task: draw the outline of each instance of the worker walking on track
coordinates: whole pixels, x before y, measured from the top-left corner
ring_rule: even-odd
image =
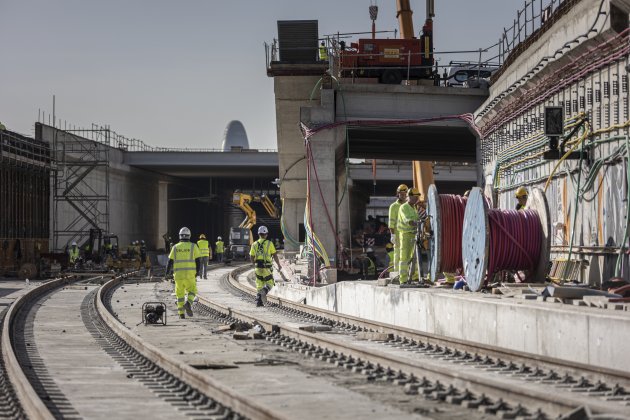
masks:
[[[526,188],[522,186],[517,189],[515,196],[517,200],[516,210],[525,210],[525,208],[528,198],[528,192]]]
[[[211,255],[211,251],[209,247],[209,244],[206,238],[205,234],[201,233],[197,245],[201,254],[201,270],[200,275],[203,279],[207,279],[207,266],[209,259]]]
[[[255,268],[257,296],[256,301],[256,306],[263,306],[266,301],[266,295],[275,284],[273,279],[272,268],[272,257],[280,268],[280,264],[273,242],[267,239],[268,231],[267,226],[259,226],[258,231],[259,239],[252,244],[250,251],[250,259]]]
[[[407,202],[401,205],[398,213],[397,228],[399,233],[398,238],[400,242],[399,280],[401,285],[406,284],[409,279],[409,267],[413,258],[415,258],[414,251],[414,246],[416,239],[416,234],[419,217],[416,207],[421,195],[417,188],[412,188],[408,193],[408,197]],[[412,277],[412,281],[419,281],[418,270],[414,270]]]
[[[392,272],[395,272],[399,267],[400,245],[399,245],[397,224],[400,206],[405,203],[407,198],[408,187],[404,184],[400,184],[396,190],[397,200],[389,206],[389,219],[388,224],[391,234],[391,238],[390,240],[393,245],[393,267]],[[390,278],[394,276],[390,274]]]
[[[215,249],[217,257],[217,261],[219,262],[223,262],[224,248],[224,243],[221,236],[217,236],[217,241],[215,244]]]
[[[185,319],[184,310],[189,317],[193,317],[192,306],[197,293],[196,278],[200,274],[201,262],[201,254],[198,247],[195,243],[190,242],[191,234],[190,230],[186,227],[182,227],[179,232],[180,242],[174,245],[171,249],[169,256],[169,261],[167,267],[167,274],[172,266],[175,285],[175,292],[177,299],[177,306],[179,317]]]

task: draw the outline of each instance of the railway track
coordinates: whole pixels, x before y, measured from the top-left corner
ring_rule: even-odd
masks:
[[[100,287],[68,278],[53,280],[30,291],[19,298],[2,316],[2,358],[0,362],[0,417],[39,419],[66,418],[111,418],[112,413],[124,417],[140,413],[155,418],[187,418],[230,419],[253,418],[270,419],[279,417],[266,408],[252,402],[146,342],[119,322],[111,310],[110,299],[114,290],[128,281],[129,274],[110,279]],[[58,325],[58,317],[62,317],[68,324]]]
[[[257,322],[265,328],[267,339],[286,348],[333,363],[343,369],[364,373],[368,380],[387,381],[403,387],[407,394],[424,396],[478,410],[504,418],[553,418],[582,409],[586,419],[589,412],[609,418],[630,418],[630,375],[625,372],[588,366],[439,336],[331,312],[269,296],[267,310],[281,313],[331,330],[327,331],[277,324],[265,320],[264,314],[236,310],[204,296],[200,296],[199,308],[207,314],[228,323],[236,321]],[[222,286],[254,304],[255,288],[236,279],[248,269],[240,267],[221,280]]]

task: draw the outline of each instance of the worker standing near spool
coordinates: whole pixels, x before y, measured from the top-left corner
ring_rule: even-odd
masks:
[[[399,211],[400,207],[406,202],[408,187],[404,184],[400,184],[396,190],[397,200],[389,206],[389,219],[388,224],[391,234],[390,240],[394,247],[393,258],[393,267],[392,271],[395,272],[399,267],[400,247],[398,237],[398,229],[397,227]],[[395,276],[390,273],[390,278]]]
[[[393,264],[394,260],[394,245],[390,242],[388,242],[385,247],[388,260],[387,265],[388,263],[388,267],[393,267],[389,270],[394,270]]]
[[[196,278],[200,274],[201,262],[201,254],[197,245],[190,242],[191,234],[190,230],[186,227],[182,227],[179,232],[180,241],[171,248],[166,272],[169,273],[172,267],[175,284],[175,292],[177,299],[177,306],[179,317],[185,319],[184,310],[189,317],[193,317],[192,306],[197,293]]]
[[[397,231],[399,232],[398,239],[400,243],[399,268],[399,277],[401,286],[409,281],[409,266],[413,258],[415,258],[414,251],[414,247],[419,216],[416,206],[421,197],[420,193],[417,188],[412,188],[408,193],[407,202],[401,205],[398,212]],[[412,281],[419,281],[418,270],[414,270],[412,277]]]
[[[250,251],[250,259],[255,268],[256,284],[257,293],[256,302],[256,306],[263,306],[266,299],[267,294],[275,284],[273,279],[272,268],[272,259],[275,260],[280,268],[280,263],[273,242],[267,239],[268,231],[267,226],[259,226],[258,231],[259,239],[252,244]]]
[[[205,234],[201,233],[197,245],[199,248],[201,255],[201,270],[200,277],[207,280],[207,266],[210,255],[209,243],[206,239]]]
[[[527,202],[528,198],[528,192],[526,188],[522,186],[517,189],[515,196],[517,200],[516,210],[525,210],[525,206]]]
[[[224,248],[224,243],[221,236],[217,236],[217,241],[215,244],[215,249],[217,257],[217,261],[219,262],[223,262]]]

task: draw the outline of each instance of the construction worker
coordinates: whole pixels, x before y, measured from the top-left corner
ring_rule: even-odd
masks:
[[[224,243],[221,236],[217,236],[217,241],[215,244],[215,249],[218,263],[219,262],[223,262],[224,248]]]
[[[69,259],[69,263],[70,265],[74,265],[77,261],[78,260],[80,255],[80,251],[77,245],[77,241],[73,241],[71,245],[71,247],[68,251]]]
[[[209,244],[206,238],[205,234],[200,234],[199,239],[197,243],[201,254],[201,271],[200,275],[203,279],[207,279],[207,266],[210,254]]]
[[[366,256],[362,259],[361,264],[361,268],[364,279],[373,279],[376,277],[377,265],[376,259],[373,248],[369,247],[366,250]]]
[[[141,261],[143,264],[146,263],[147,253],[147,249],[146,244],[144,240],[141,240],[140,243],[140,255]]]
[[[328,58],[327,49],[324,41],[322,41],[319,48],[319,61],[328,61]]]
[[[517,200],[516,210],[524,210],[527,202],[528,196],[528,192],[526,188],[522,186],[517,189],[515,196]]]
[[[0,122],[0,131],[2,131],[6,130],[6,126]]]
[[[257,294],[256,303],[257,306],[263,306],[266,301],[266,295],[275,284],[273,279],[272,270],[272,257],[280,267],[280,264],[273,241],[267,240],[268,230],[266,226],[259,226],[258,231],[259,239],[252,244],[250,251],[250,259],[255,268]]]
[[[399,233],[398,238],[400,242],[399,269],[399,280],[401,285],[406,284],[409,279],[409,267],[413,258],[415,258],[414,247],[419,216],[416,206],[421,197],[420,192],[415,187],[408,191],[408,197],[407,202],[401,205],[398,214],[397,229]],[[420,280],[416,269],[412,276],[412,281]]]
[[[172,247],[169,256],[169,261],[167,265],[167,274],[172,267],[175,284],[175,292],[177,299],[177,306],[179,317],[185,319],[184,310],[189,317],[193,317],[192,306],[197,293],[196,278],[200,274],[201,262],[201,254],[197,245],[190,242],[191,234],[190,230],[186,227],[182,227],[179,232],[180,241]]]
[[[404,184],[400,184],[396,190],[397,200],[389,206],[389,219],[388,224],[391,234],[390,240],[394,247],[393,264],[393,273],[399,268],[399,262],[400,248],[398,238],[397,223],[400,206],[405,203],[407,198],[408,187]],[[391,274],[390,277],[394,277]]]
[[[388,259],[388,267],[393,267],[394,259],[394,245],[390,242],[388,242],[385,247]],[[392,268],[389,270],[393,270],[396,268]]]

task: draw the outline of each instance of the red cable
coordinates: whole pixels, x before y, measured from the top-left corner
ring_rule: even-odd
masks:
[[[449,194],[439,194],[440,204],[441,232],[435,234],[440,234],[441,266],[437,271],[454,272],[459,271],[463,267],[462,258],[462,249],[461,245],[462,241],[464,215],[467,197]]]
[[[502,270],[535,270],[540,256],[540,250],[542,239],[542,231],[541,224],[538,214],[535,210],[506,210],[490,209],[488,215],[490,238],[487,273],[489,279],[496,273]]]

